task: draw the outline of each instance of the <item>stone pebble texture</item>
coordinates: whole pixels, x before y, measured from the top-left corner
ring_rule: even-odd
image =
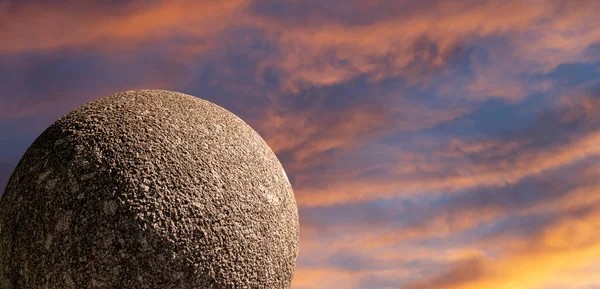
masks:
[[[234,114],[214,104],[189,95],[161,90],[139,90],[108,95],[71,111],[46,129],[27,150],[12,175],[0,203],[0,288],[289,288],[294,273],[299,247],[299,229],[298,212],[291,185],[278,159],[259,134]]]

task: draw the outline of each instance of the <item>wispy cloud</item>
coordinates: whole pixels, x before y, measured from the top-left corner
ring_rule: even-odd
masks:
[[[2,52],[20,52],[34,50],[52,50],[64,48],[97,49],[108,51],[134,47],[144,43],[168,40],[174,38],[189,39],[187,50],[197,46],[193,41],[205,37],[215,38],[235,16],[237,10],[244,6],[245,1],[178,1],[126,1],[115,6],[106,6],[100,1],[93,1],[84,3],[76,1],[67,1],[62,5],[34,2],[15,3],[0,21],[0,37],[5,40],[0,48]]]

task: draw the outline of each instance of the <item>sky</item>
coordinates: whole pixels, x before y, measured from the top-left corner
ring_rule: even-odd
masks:
[[[127,90],[150,88],[178,91],[209,100],[235,113],[260,133],[282,162],[294,189],[300,215],[300,252],[292,289],[600,289],[600,267],[600,16],[600,0],[456,0],[204,0],[194,1],[168,0],[0,1],[0,188],[4,188],[20,157],[41,132],[66,112],[104,95]]]

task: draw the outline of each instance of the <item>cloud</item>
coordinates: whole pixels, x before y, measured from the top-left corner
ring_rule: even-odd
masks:
[[[284,95],[270,98],[266,108],[248,118],[249,123],[262,135],[271,147],[281,158],[286,168],[294,178],[304,179],[311,178],[313,173],[321,174],[320,168],[334,160],[340,160],[350,153],[356,160],[357,152],[367,144],[376,142],[391,135],[415,132],[421,129],[433,127],[442,122],[457,118],[465,114],[467,109],[459,106],[453,107],[449,104],[442,103],[434,104],[417,101],[404,100],[401,94],[390,94],[388,90],[372,90],[364,80],[356,80],[345,85],[326,89],[312,90],[302,95]]]
[[[592,164],[597,158],[587,163],[527,178],[516,184],[505,187],[482,188],[469,190],[463,193],[448,195],[431,194],[390,200],[379,200],[350,204],[344,204],[321,207],[300,207],[301,225],[309,236],[325,238],[330,235],[336,238],[328,241],[333,246],[338,243],[344,248],[378,249],[413,240],[448,238],[471,231],[489,231],[478,235],[482,242],[495,233],[510,238],[523,234],[524,230],[534,232],[535,226],[552,219],[561,213],[582,209],[599,200],[600,196],[597,192],[600,187],[600,183],[597,178],[598,166]]]
[[[412,84],[425,84],[435,75],[456,72],[446,68],[474,46],[485,52],[485,58],[471,58],[473,74],[467,79],[466,93],[471,98],[496,97],[520,99],[548,84],[522,81],[521,74],[546,73],[563,63],[591,60],[594,56],[588,55],[588,48],[600,41],[600,27],[593,11],[597,3],[593,1],[579,1],[575,4],[558,1],[475,1],[451,2],[429,0],[417,5],[410,1],[329,1],[325,4],[317,1],[291,1],[281,2],[240,0],[223,2],[210,0],[190,2],[176,0],[151,2],[129,1],[112,7],[96,2],[85,6],[73,1],[61,6],[27,2],[10,6],[0,24],[0,37],[7,40],[0,48],[3,53],[64,49],[97,49],[104,51],[139,48],[141,44],[161,43],[171,47],[174,55],[200,55],[208,50],[234,46],[241,40],[231,36],[231,29],[252,29],[264,31],[264,36],[276,49],[262,60],[255,72],[259,75],[276,71],[281,82],[280,90],[295,92],[312,87],[330,86],[364,76],[374,82],[398,76]]]
[[[355,280],[378,280],[397,284],[416,279],[409,288],[424,286],[446,288],[446,283],[479,282],[474,280],[491,278],[488,271],[505,270],[488,268],[503,264],[508,267],[514,266],[508,262],[534,262],[536,258],[562,264],[561,275],[570,278],[571,271],[576,270],[578,266],[551,259],[564,257],[551,250],[573,250],[578,242],[567,238],[573,233],[563,231],[570,226],[583,226],[597,216],[600,194],[598,157],[571,166],[529,177],[507,187],[481,188],[450,195],[429,194],[401,199],[375,200],[367,202],[315,207],[301,207],[300,212],[303,235],[301,241],[305,253],[301,255],[300,267],[324,266],[333,270],[343,270],[353,274],[351,278]],[[539,273],[539,282],[551,282],[553,278],[545,272],[555,272],[552,266]],[[516,271],[514,278],[522,278],[522,271]],[[535,251],[537,255],[529,257],[523,255]],[[356,285],[349,288],[364,288],[368,285]],[[449,272],[438,278],[434,278],[441,272]],[[570,260],[579,257],[563,256]],[[587,242],[585,235],[581,244]],[[447,287],[452,288],[472,288],[468,287]]]
[[[599,254],[597,230],[598,198],[594,198],[600,188],[597,179],[598,166],[577,168],[573,171],[576,179],[596,181],[589,185],[568,184],[577,188],[557,197],[543,195],[546,191],[521,190],[522,197],[542,195],[537,204],[542,204],[544,208],[517,200],[511,205],[503,201],[497,201],[484,194],[474,197],[486,201],[482,209],[471,203],[462,203],[465,196],[456,197],[451,203],[444,198],[427,198],[420,203],[377,202],[378,206],[370,204],[359,204],[350,207],[330,208],[301,210],[301,217],[303,253],[299,262],[299,268],[326,269],[341,275],[346,274],[347,282],[365,282],[370,279],[399,284],[411,280],[406,288],[475,288],[479,286],[502,286],[504,281],[514,284],[550,284],[572,277],[571,273],[588,265]],[[311,278],[313,286],[321,286],[328,276],[322,275]],[[517,268],[538,268],[534,264],[539,263],[549,265],[537,271],[530,269],[524,271]],[[560,185],[565,179],[550,180],[547,186]],[[347,288],[366,288],[356,283]],[[570,199],[577,199],[574,206],[568,204]],[[489,210],[497,206],[502,210]]]
[[[456,2],[428,1],[419,8],[411,2],[376,1],[371,5],[362,3],[331,1],[317,9],[314,2],[289,1],[284,4],[268,5],[264,3],[255,4],[256,23],[272,32],[273,38],[279,45],[280,55],[264,64],[279,69],[285,76],[284,87],[293,91],[310,86],[327,86],[365,75],[376,82],[389,77],[401,76],[413,83],[422,83],[428,79],[428,72],[441,70],[467,47],[483,47],[486,54],[485,60],[473,59],[474,74],[467,88],[472,98],[481,98],[487,96],[522,99],[543,84],[525,83],[519,79],[523,73],[543,73],[551,70],[563,63],[587,60],[586,51],[588,47],[600,41],[600,29],[588,23],[599,23],[592,12],[597,3],[588,1],[569,4],[562,1],[470,1]]]
[[[474,138],[467,140],[454,136],[448,141],[426,143],[413,147],[407,145],[399,152],[396,144],[388,148],[380,143],[371,148],[366,146],[353,150],[354,162],[347,162],[341,167],[331,162],[326,173],[318,173],[318,181],[311,182],[310,179],[317,179],[314,174],[298,172],[295,177],[298,183],[296,187],[298,202],[301,206],[319,206],[350,202],[354,202],[434,192],[453,193],[481,187],[504,187],[510,184],[518,183],[522,179],[548,171],[571,165],[600,154],[596,144],[600,138],[598,128],[600,124],[596,116],[600,106],[597,95],[579,91],[579,96],[565,95],[555,107],[539,114],[531,120],[529,124],[493,135]],[[377,154],[370,154],[377,162],[365,162],[359,158],[360,150],[368,149],[384,156],[378,159]],[[452,118],[447,121],[442,120],[439,125],[461,120]],[[373,176],[369,171],[379,172]]]
[[[417,288],[440,288],[444,289],[457,288],[517,288],[532,289],[551,285],[548,281],[557,276],[561,276],[564,270],[571,270],[584,267],[590,264],[600,256],[600,237],[598,233],[598,207],[593,207],[589,211],[579,215],[566,216],[559,221],[543,230],[529,240],[523,240],[522,244],[509,253],[495,259],[485,258],[479,258],[469,259],[452,265],[448,271],[438,276],[415,282],[402,287],[406,289]]]
[[[9,53],[37,50],[52,50],[64,48],[80,48],[91,49],[100,48],[108,51],[134,47],[142,43],[188,37],[197,40],[206,37],[215,38],[235,16],[236,12],[243,6],[245,1],[240,0],[228,1],[177,1],[158,1],[150,3],[146,1],[129,1],[115,6],[105,5],[98,1],[84,4],[74,1],[68,1],[62,5],[54,5],[28,2],[10,7],[0,21],[0,38],[5,40],[0,47],[0,52]],[[188,43],[186,50],[194,49],[195,43]]]

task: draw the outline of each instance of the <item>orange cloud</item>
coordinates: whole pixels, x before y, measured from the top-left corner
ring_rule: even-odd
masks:
[[[448,271],[438,276],[415,282],[401,288],[407,289],[418,288],[426,289],[431,288],[447,289],[496,288],[509,288],[532,289],[555,285],[550,282],[559,277],[569,278],[567,272],[590,265],[600,256],[600,218],[599,209],[596,205],[591,212],[579,216],[573,215],[564,218],[559,222],[536,235],[530,240],[523,240],[521,247],[496,259],[484,258],[477,258],[457,263]]]
[[[521,99],[539,88],[543,83],[526,83],[519,78],[520,73],[546,73],[563,63],[586,60],[585,50],[592,44],[600,42],[600,23],[594,13],[598,3],[590,1],[567,4],[562,1],[509,1],[453,2],[432,1],[425,9],[408,8],[416,10],[400,17],[386,17],[363,24],[353,25],[334,20],[336,15],[348,9],[331,9],[329,18],[316,16],[314,21],[309,17],[301,24],[285,18],[257,17],[255,23],[272,32],[281,50],[280,56],[270,60],[264,65],[279,68],[286,76],[284,87],[292,91],[308,86],[326,86],[347,81],[365,74],[375,81],[394,76],[401,76],[413,83],[423,83],[427,71],[442,68],[458,49],[465,46],[476,44],[477,39],[488,37],[500,37],[506,39],[502,48],[487,47],[491,64],[487,67],[475,62],[475,79],[467,87],[472,97],[479,98],[489,95],[514,99]],[[400,11],[405,2],[384,2],[376,11],[369,11],[369,6],[356,5],[355,9],[366,9],[365,14],[382,10]]]
[[[354,288],[357,283],[353,277],[360,274],[356,272],[351,272],[329,268],[318,269],[302,268],[298,268],[295,272],[291,288],[298,289],[323,288],[331,288],[335,287],[346,288]]]
[[[597,97],[584,96],[570,101],[564,100],[555,111],[540,115],[538,124],[534,127],[526,128],[518,135],[513,135],[506,139],[479,139],[467,142],[455,138],[449,145],[435,144],[419,147],[425,152],[398,151],[397,147],[380,147],[380,153],[388,155],[387,160],[376,164],[360,164],[356,166],[345,166],[341,169],[319,174],[319,183],[311,182],[313,175],[298,170],[296,176],[297,184],[296,188],[298,204],[302,206],[323,206],[341,203],[352,203],[370,200],[435,192],[450,193],[480,187],[501,187],[518,182],[524,178],[537,175],[546,171],[565,167],[600,155],[600,132],[596,128],[600,103]],[[553,143],[542,143],[549,133],[560,133],[556,130],[565,131],[552,139]],[[375,176],[360,176],[373,168],[386,173]],[[574,98],[569,95],[565,98]]]
[[[178,0],[174,1],[162,1],[149,5],[144,1],[136,1],[116,7],[119,11],[108,11],[98,3],[89,2],[83,3],[72,1],[67,5],[29,4],[18,5],[0,19],[0,37],[3,41],[0,52],[21,52],[33,50],[50,50],[62,48],[80,48],[93,49],[97,47],[108,50],[134,46],[144,42],[167,39],[171,37],[189,37],[194,38],[213,37],[222,31],[235,16],[239,9],[243,8],[247,1],[242,0],[226,1],[185,1]]]
[[[398,203],[393,207],[380,208],[373,216],[373,209],[365,210],[366,205],[319,208],[320,213],[315,214],[315,210],[301,210],[301,225],[303,229],[301,242],[305,251],[304,257],[312,258],[326,258],[332,253],[342,250],[355,251],[359,248],[371,252],[378,252],[392,248],[404,243],[422,240],[443,239],[458,236],[468,230],[472,230],[483,224],[492,224],[507,218],[529,219],[544,216],[555,216],[568,215],[579,210],[584,210],[592,204],[597,204],[600,199],[600,183],[597,178],[600,167],[595,166],[570,169],[572,177],[566,178],[556,178],[561,174],[547,175],[529,182],[541,184],[534,188],[528,185],[522,187],[465,194],[445,199],[437,205],[431,205],[419,203]],[[505,233],[469,241],[470,249],[485,247],[499,250],[503,247],[513,249],[507,245],[513,242],[515,237]],[[538,194],[542,194],[532,201],[524,202],[520,196],[527,193],[532,197]],[[522,192],[523,188],[529,188],[530,192]],[[492,194],[503,194],[508,196],[492,196]],[[537,229],[531,228],[529,233],[534,233]],[[377,256],[378,261],[385,256]],[[545,187],[557,187],[552,190]],[[327,263],[326,259],[319,263]]]
[[[402,103],[392,104],[395,100],[373,97],[370,101],[366,101],[338,111],[330,111],[322,106],[322,99],[316,101],[307,109],[300,111],[288,110],[284,108],[277,108],[281,105],[279,99],[264,112],[264,117],[250,120],[250,124],[257,129],[276,153],[290,153],[292,158],[285,168],[293,173],[308,170],[313,167],[327,163],[330,159],[326,154],[334,150],[342,151],[352,151],[360,148],[368,141],[372,142],[390,134],[398,134],[432,127],[440,123],[454,119],[465,114],[467,109],[461,108],[434,108],[419,104]],[[303,178],[301,172],[298,177]]]
[[[327,3],[319,8],[293,0],[280,5],[291,7],[291,16],[286,14],[280,17],[261,14],[253,9],[262,2],[247,0],[223,1],[176,1],[158,1],[151,5],[143,1],[134,1],[127,4],[119,4],[119,12],[109,11],[97,4],[72,2],[68,5],[21,4],[7,10],[0,21],[0,53],[75,48],[110,50],[137,46],[141,44],[185,38],[186,42],[164,43],[174,47],[173,56],[184,54],[190,56],[204,53],[208,48],[236,46],[236,37],[225,37],[228,27],[260,29],[279,52],[264,57],[256,71],[259,75],[271,68],[276,69],[282,78],[281,90],[295,92],[303,88],[338,84],[360,76],[366,76],[373,81],[399,76],[413,84],[427,83],[431,73],[442,69],[466,47],[476,45],[479,38],[498,37],[502,45],[486,46],[490,64],[486,66],[473,59],[474,78],[469,80],[466,89],[469,97],[480,99],[487,96],[520,99],[551,84],[544,82],[525,82],[519,76],[524,73],[546,73],[563,63],[592,60],[585,52],[590,45],[600,42],[600,23],[594,13],[599,7],[597,1],[578,1],[574,4],[563,1],[503,1],[463,2],[429,1],[420,8],[405,1],[345,2],[342,7],[336,2]],[[301,10],[294,11],[295,6],[316,11],[300,17]],[[382,16],[371,19],[362,19],[370,14]],[[356,19],[354,23],[343,18]]]
[[[310,237],[314,245],[306,248],[300,259],[309,260],[310,266],[299,264],[298,273],[294,279],[293,288],[326,288],[336,282],[344,284],[346,288],[363,288],[359,284],[369,278],[384,280],[393,280],[397,284],[404,280],[415,280],[400,288],[436,288],[449,289],[462,288],[512,288],[535,289],[544,286],[556,286],[577,277],[582,278],[577,282],[592,284],[596,280],[595,275],[581,271],[592,265],[600,255],[600,237],[598,233],[598,209],[597,205],[588,213],[583,215],[570,213],[559,221],[538,232],[531,237],[512,239],[501,235],[478,242],[468,242],[463,245],[444,248],[416,245],[420,243],[408,243],[386,244],[382,246],[362,246],[357,242],[347,242],[352,239],[343,236],[330,239],[321,239],[317,236]],[[350,263],[340,267],[331,263],[332,257],[340,252],[348,252],[366,258],[354,265]],[[449,264],[449,270],[438,271],[430,269],[423,271],[408,264],[425,261],[431,264]],[[355,232],[354,239],[359,240],[370,231],[363,229],[363,232]],[[491,257],[490,252],[500,252]]]

